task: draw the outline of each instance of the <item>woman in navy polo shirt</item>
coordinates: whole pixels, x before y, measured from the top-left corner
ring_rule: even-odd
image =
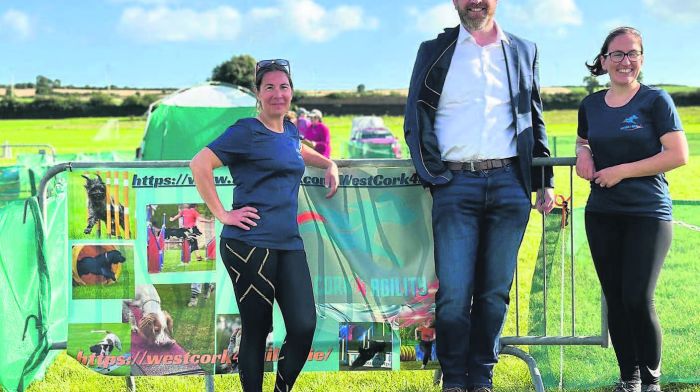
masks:
[[[688,159],[688,147],[679,116],[671,98],[665,91],[643,85],[637,80],[644,61],[642,39],[638,31],[629,27],[620,27],[610,32],[592,65],[586,64],[593,76],[609,74],[611,88],[588,95],[582,102],[579,109],[576,171],[579,176],[591,182],[591,190],[586,208],[586,231],[592,256],[608,307],[608,319],[610,334],[620,368],[620,380],[615,392],[660,391],[661,330],[654,306],[654,290],[672,238],[672,204],[664,173],[685,164]]]
[[[280,350],[275,390],[290,391],[305,363],[310,349],[315,329],[316,315],[312,286],[304,248],[297,224],[297,201],[300,183],[306,164],[326,169],[324,182],[329,189],[326,197],[332,197],[337,190],[338,172],[336,164],[301,143],[297,127],[283,118],[289,109],[293,93],[293,87],[288,60],[262,60],[256,64],[255,86],[260,109],[258,117],[239,120],[194,157],[190,165],[198,191],[213,214],[225,225],[221,234],[220,251],[233,285],[242,323],[242,336],[238,358],[241,383],[245,392],[259,392],[262,388],[266,339],[272,325],[272,303],[277,300],[284,319],[287,336]],[[234,182],[234,203],[231,211],[224,208],[216,192],[212,170],[223,165],[228,167]]]

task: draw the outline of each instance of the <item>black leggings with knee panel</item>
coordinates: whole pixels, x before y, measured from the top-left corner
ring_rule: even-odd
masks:
[[[586,231],[592,256],[608,307],[608,319],[610,336],[618,361],[622,381],[641,381],[645,384],[654,384],[659,382],[660,372],[662,335],[654,304],[654,291],[665,258],[670,247],[672,235],[672,222],[653,218],[623,215],[594,213],[586,212]]]
[[[272,326],[272,304],[277,300],[285,322],[286,337],[279,353],[275,391],[285,392],[290,391],[309,354],[316,324],[315,305],[310,275],[304,250],[290,251],[269,249],[251,246],[237,240],[222,238],[220,248],[223,262],[232,281],[242,323],[242,334],[238,359],[240,378],[244,392],[261,392],[262,385],[267,336]]]

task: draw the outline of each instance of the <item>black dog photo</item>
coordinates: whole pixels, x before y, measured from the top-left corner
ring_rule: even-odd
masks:
[[[69,236],[73,239],[135,239],[136,235],[135,226],[135,219],[133,215],[135,198],[134,193],[130,185],[131,173],[126,171],[96,171],[75,172],[69,176],[68,185],[70,189],[69,210]]]
[[[342,371],[349,370],[353,371],[360,370],[392,370],[393,358],[393,331],[391,325],[386,323],[360,322],[339,323],[339,369]]]
[[[112,244],[75,244],[72,248],[72,275],[73,285],[72,294],[74,299],[119,299],[132,297],[134,292],[134,250],[132,245]]]

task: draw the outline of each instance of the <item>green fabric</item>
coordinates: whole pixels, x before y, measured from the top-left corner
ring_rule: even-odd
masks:
[[[177,107],[162,104],[151,113],[143,144],[143,160],[189,160],[200,150],[217,137],[229,126],[241,118],[255,116],[256,109],[252,107],[205,108],[201,107]]]
[[[35,199],[30,199],[25,207],[25,201],[14,201],[0,209],[0,278],[0,291],[3,320],[0,326],[0,384],[9,391],[24,390],[37,374],[42,372],[48,364],[47,360],[48,348],[47,331],[51,288],[47,266],[44,256],[43,230],[38,205]]]

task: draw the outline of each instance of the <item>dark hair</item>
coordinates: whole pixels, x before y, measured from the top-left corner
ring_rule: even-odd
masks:
[[[294,89],[292,80],[287,68],[278,64],[273,63],[268,65],[267,65],[258,69],[255,76],[255,83],[256,91],[260,92],[260,89],[264,75],[270,72],[276,71],[280,71],[284,73],[287,77],[291,88]]]
[[[604,42],[598,55],[594,59],[593,64],[584,63],[593,76],[599,76],[606,73],[602,66],[602,62],[601,57],[608,52],[608,47],[612,40],[619,36],[626,34],[630,34],[635,36],[639,39],[642,52],[643,52],[642,36],[640,32],[635,28],[623,26],[616,28],[609,33]]]

